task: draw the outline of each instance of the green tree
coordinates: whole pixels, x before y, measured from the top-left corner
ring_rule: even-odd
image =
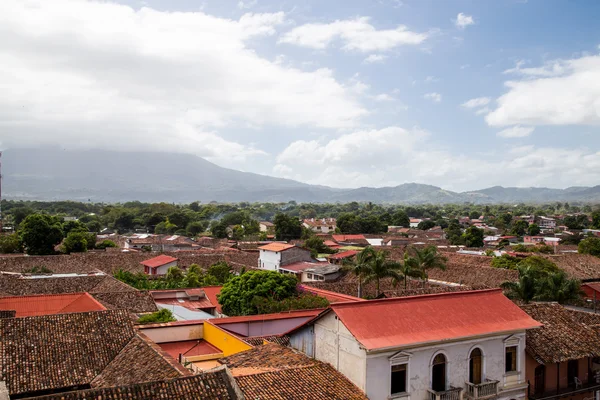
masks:
[[[208,223],[204,221],[193,221],[195,222],[190,222],[186,227],[187,236],[194,237],[206,231],[207,227],[208,227]]]
[[[545,278],[540,279],[537,285],[537,292],[535,296],[535,300],[542,301],[555,301],[562,304],[566,302],[574,301],[579,299],[583,293],[581,289],[581,282],[576,279],[569,279],[567,275],[563,270],[550,274]]]
[[[293,276],[272,271],[263,271],[253,270],[233,278],[223,285],[218,300],[222,308],[223,313],[231,316],[244,315],[253,315],[258,313],[258,309],[254,301],[255,297],[261,297],[280,301],[297,295],[296,287],[297,283],[297,279]]]
[[[446,235],[451,245],[460,245],[464,244],[464,240],[462,234],[462,229],[457,219],[452,219],[449,223],[446,229]]]
[[[426,275],[425,272],[419,264],[416,258],[411,257],[409,253],[405,251],[404,253],[403,260],[400,272],[402,273],[404,282],[404,288],[407,289],[408,281],[408,277],[418,278],[425,279]]]
[[[216,285],[223,285],[233,277],[233,275],[231,271],[231,267],[224,261],[220,261],[210,266],[207,271],[207,275],[213,277],[216,282]]]
[[[412,269],[422,272],[421,276],[428,280],[427,270],[436,269],[445,270],[446,266],[447,258],[440,254],[435,246],[431,245],[421,249],[414,247],[412,249],[413,256],[411,256],[407,259],[404,260],[410,264]]]
[[[162,309],[155,312],[141,317],[138,319],[137,324],[142,324],[163,323],[172,322],[176,321],[176,319],[171,311],[167,309]]]
[[[506,282],[501,285],[503,289],[507,292],[508,298],[517,299],[527,303],[533,300],[537,292],[537,284],[536,279],[530,269],[526,267],[518,267],[519,275],[519,280],[516,282]]]
[[[587,227],[589,223],[588,219],[586,215],[580,214],[582,215],[578,215],[566,216],[563,220],[564,225],[568,227],[570,229],[583,229]]]
[[[296,218],[281,213],[276,215],[274,219],[275,231],[275,235],[277,240],[283,240],[287,241],[295,239],[300,239],[302,234],[302,226],[300,220]]]
[[[409,227],[410,225],[410,219],[406,213],[402,210],[398,210],[393,214],[392,219],[392,225],[396,226]]]
[[[507,254],[504,254],[499,257],[494,257],[491,262],[491,266],[495,268],[507,269],[511,269],[516,270],[518,264],[520,260]]]
[[[362,298],[362,288],[363,280],[364,276],[370,273],[371,267],[370,261],[374,254],[374,249],[370,246],[368,246],[355,255],[352,259],[348,259],[344,261],[344,267],[349,270],[357,277],[358,281],[358,286],[357,297]]]
[[[591,228],[596,229],[600,229],[600,211],[596,211],[592,213],[591,218],[592,216],[592,221]]]
[[[529,225],[528,230],[528,235],[533,236],[539,235],[541,231],[539,226],[537,224],[533,223],[534,224]]]
[[[8,234],[0,235],[0,253],[8,254],[9,253],[18,253],[22,251],[22,247],[20,241],[19,235],[16,233]]]
[[[88,236],[86,233],[79,231],[71,231],[67,236],[63,242],[64,250],[66,253],[81,252],[86,252],[88,248]]]
[[[511,234],[519,236],[523,236],[527,231],[529,227],[529,225],[527,221],[521,220],[517,220],[513,225],[511,229]]]
[[[178,267],[174,266],[168,268],[165,277],[166,280],[169,281],[176,283],[183,281],[184,277],[183,271]]]
[[[423,220],[417,225],[417,229],[422,230],[427,230],[432,228],[435,226],[435,222],[434,222],[430,220]]]
[[[583,254],[589,254],[595,256],[600,257],[600,238],[596,237],[588,237],[580,242],[578,246],[578,253]]]
[[[369,267],[364,274],[364,283],[375,281],[376,285],[376,295],[379,296],[380,292],[380,280],[386,278],[392,278],[393,282],[397,283],[403,279],[401,272],[402,264],[397,262],[391,261],[388,258],[388,253],[384,251],[373,251],[371,256],[368,261]]]
[[[484,240],[484,231],[474,226],[469,226],[465,231],[463,235],[462,234],[464,243],[467,247],[483,247],[484,243],[483,238]]]
[[[30,214],[22,222],[20,228],[20,238],[27,254],[34,255],[43,255],[54,254],[54,247],[62,241],[63,235],[61,224],[57,218],[43,214]]]
[[[323,239],[317,236],[312,236],[304,241],[304,247],[311,250],[311,254],[315,257],[319,254],[326,253],[332,253],[332,251],[329,247],[325,245]]]
[[[119,246],[115,245],[117,244],[111,240],[105,239],[100,243],[96,245],[96,248],[98,249],[115,248]]]

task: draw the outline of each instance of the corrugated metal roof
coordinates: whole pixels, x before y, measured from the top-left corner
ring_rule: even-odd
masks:
[[[517,331],[542,326],[502,294],[500,288],[490,290],[468,291],[357,302],[331,304],[332,309],[357,340],[368,350],[403,347],[490,334]]]

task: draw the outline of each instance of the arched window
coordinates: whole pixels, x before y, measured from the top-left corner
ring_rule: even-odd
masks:
[[[476,348],[471,351],[469,359],[469,382],[475,384],[480,384],[482,381],[482,351],[478,348]]]
[[[442,392],[446,390],[446,358],[443,354],[439,354],[434,357],[432,368],[432,391]]]

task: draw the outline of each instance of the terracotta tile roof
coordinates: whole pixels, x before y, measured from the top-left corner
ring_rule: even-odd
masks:
[[[583,358],[600,356],[600,334],[593,328],[578,321],[569,310],[556,303],[536,303],[521,306],[521,308],[533,318],[542,323],[543,327],[527,332],[526,351],[537,361],[542,364],[548,364]]]
[[[276,400],[368,400],[365,394],[342,375],[328,364],[320,363],[313,366],[301,368],[288,369],[272,372],[268,372],[236,377],[237,382],[247,399]]]
[[[25,275],[0,274],[0,292],[16,296],[21,296],[39,294],[50,294],[83,293],[83,292],[94,293],[126,291],[135,291],[137,290],[123,283],[108,275],[98,275],[63,277],[55,277],[51,276],[43,278],[27,279]]]
[[[587,312],[574,310],[566,309],[575,320],[589,327],[591,327],[600,332],[600,314],[592,312]]]
[[[587,254],[565,253],[567,254],[551,255],[546,255],[542,256],[553,262],[562,269],[569,275],[580,280],[595,279],[600,278],[600,258]]]
[[[269,244],[264,246],[258,247],[259,250],[263,250],[275,252],[279,252],[287,250],[296,247],[292,244],[282,243],[271,243]]]
[[[366,240],[365,236],[361,234],[350,234],[348,235],[332,235],[333,240],[336,242],[350,242],[360,240]]]
[[[101,373],[92,380],[91,387],[110,387],[175,378],[183,376],[191,375],[191,372],[179,364],[170,356],[165,353],[155,344],[150,342],[144,335],[139,334],[134,336],[115,358],[106,366]]]
[[[319,263],[308,262],[302,261],[301,262],[297,262],[284,265],[281,265],[280,268],[281,269],[294,272],[299,273],[305,270],[317,267],[323,265]]]
[[[340,246],[339,244],[331,240],[325,240],[324,243],[327,246],[331,248],[339,248]]]
[[[108,309],[124,309],[136,314],[143,313],[154,312],[158,310],[154,301],[149,292],[145,291],[128,291],[124,292],[116,292],[94,293],[91,295]]]
[[[192,376],[117,387],[92,389],[35,397],[36,400],[163,400],[235,400],[240,399],[238,385],[225,369],[221,369]]]
[[[226,365],[231,369],[235,377],[237,369],[241,369],[252,368],[258,371],[269,371],[306,366],[314,365],[319,362],[314,360],[299,352],[288,347],[284,347],[273,343],[269,343],[256,347],[250,350],[244,351],[219,360],[219,362]]]
[[[347,250],[349,251],[345,251],[330,255],[328,258],[331,259],[337,260],[352,257],[359,253],[355,250]]]
[[[327,364],[310,358],[303,354],[290,348],[273,343],[268,343],[220,360],[230,368],[240,387],[247,399],[276,400],[303,400],[356,399],[367,400],[366,396],[340,373]]]
[[[22,317],[44,315],[76,312],[97,311],[105,310],[105,307],[87,293],[75,293],[71,294],[36,295],[30,296],[16,296],[0,298],[0,310],[16,310],[16,317]]]
[[[264,341],[287,347],[290,346],[290,337],[286,335],[276,335],[274,336],[262,336],[248,337],[242,338],[245,342],[253,346],[260,346],[266,343]]]
[[[366,302],[334,303],[330,307],[359,342],[368,350],[391,348],[463,338],[494,333],[518,331],[537,327],[540,325],[502,294],[501,289],[493,290],[469,291],[367,301]]]
[[[178,259],[167,255],[162,254],[160,255],[155,257],[141,262],[142,265],[152,268],[156,268],[173,262],[178,261]]]
[[[71,387],[90,384],[97,378],[104,382],[111,382],[116,379],[123,379],[131,383],[148,380],[147,376],[171,377],[173,370],[179,371],[175,366],[169,367],[160,354],[143,348],[142,343],[136,337],[128,312],[120,310],[38,316],[32,317],[0,319],[0,357],[2,361],[0,375],[5,382],[11,395],[32,395],[38,391],[64,389]],[[124,378],[116,378],[118,368]],[[96,378],[105,373],[104,377]],[[128,362],[135,360],[133,364]]]

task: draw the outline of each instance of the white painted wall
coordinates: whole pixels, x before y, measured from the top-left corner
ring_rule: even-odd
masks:
[[[431,368],[434,357],[441,352],[445,354],[447,361],[447,388],[454,387],[466,388],[465,382],[469,380],[469,356],[474,347],[479,347],[483,353],[483,379],[498,380],[500,389],[505,385],[505,346],[504,339],[508,336],[498,336],[500,337],[477,339],[414,349],[407,349],[403,352],[411,354],[408,360],[409,396],[402,398],[413,400],[424,400],[429,398],[427,389],[431,387]],[[391,379],[391,363],[390,358],[399,351],[395,351],[367,356],[366,379],[366,394],[371,400],[388,399],[390,395]],[[520,338],[519,343],[518,374],[515,378],[515,387],[525,384],[525,335],[522,333],[515,336]],[[525,388],[520,388],[515,391],[506,390],[505,393],[501,393],[498,399],[517,399],[525,397]]]
[[[314,323],[315,345],[315,358],[330,364],[343,374],[351,381],[362,390],[365,391],[365,381],[366,355],[365,351],[361,349],[359,344],[344,325],[332,311]]]
[[[177,261],[173,261],[173,262],[166,264],[157,268],[156,270],[156,274],[159,275],[166,275],[167,272],[170,267],[176,267],[177,265]]]
[[[264,250],[260,250],[259,257],[259,268],[273,271],[277,271],[280,265],[281,261],[281,252],[276,252]]]
[[[447,360],[447,386],[466,388],[466,383],[469,378],[469,357],[472,350],[478,346],[483,352],[483,379],[498,380],[501,392],[497,400],[524,399],[526,392],[525,363],[525,333],[467,340],[463,341],[410,349],[397,349],[387,352],[368,355],[334,313],[330,312],[314,323],[314,358],[329,363],[365,392],[370,400],[387,400],[391,398],[391,373],[392,357],[400,352],[408,353],[408,384],[409,392],[406,396],[398,397],[407,400],[429,400],[427,389],[431,388],[431,367],[433,359],[439,352],[443,352]],[[505,339],[510,338],[518,344],[518,371],[516,375],[505,376]]]

